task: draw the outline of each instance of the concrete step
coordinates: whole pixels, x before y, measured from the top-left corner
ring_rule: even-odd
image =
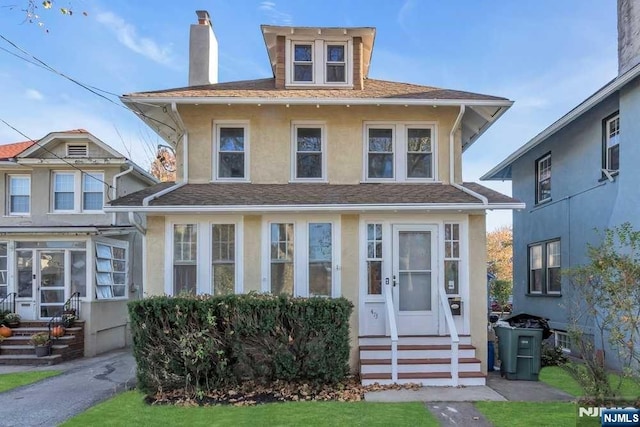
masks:
[[[36,333],[41,332],[48,332],[49,330],[45,324],[45,326],[31,327],[21,327],[13,329],[12,328],[12,332],[14,336],[30,336]],[[84,328],[81,326],[76,326],[69,328],[65,329],[65,335],[78,335],[83,334]]]
[[[413,372],[451,372],[451,359],[447,358],[437,358],[433,359],[398,359],[398,373]],[[361,374],[378,373],[392,373],[391,359],[365,359],[360,361],[361,365],[360,370]],[[481,372],[481,361],[475,358],[460,358],[458,368],[460,372]]]
[[[361,374],[362,385],[371,385],[377,383],[383,385],[416,383],[425,386],[452,386],[452,380],[450,372],[438,372],[434,373],[430,372],[407,372],[398,374],[398,380],[394,382],[391,378],[391,374]],[[463,386],[482,385],[486,385],[486,376],[480,372],[460,372],[458,384]]]
[[[14,345],[30,345],[30,335],[16,335],[5,339],[0,346],[4,347]],[[79,336],[69,335],[65,335],[62,337],[56,338],[55,341],[58,344],[70,344],[76,342],[80,342]]]
[[[0,354],[0,365],[29,365],[33,366],[42,365],[52,365],[60,362],[64,360],[62,355],[58,354],[48,356],[40,357],[35,356],[35,354],[29,355],[8,355]]]
[[[3,344],[0,347],[0,355],[26,355],[35,354],[34,346],[30,345],[13,345],[7,346]],[[51,354],[64,354],[69,347],[68,345],[51,345]]]
[[[423,359],[446,358],[451,357],[451,346],[447,345],[398,345],[398,359]],[[360,346],[360,359],[391,359],[391,345],[374,345],[370,346]],[[475,347],[467,344],[459,345],[459,358],[475,358]]]

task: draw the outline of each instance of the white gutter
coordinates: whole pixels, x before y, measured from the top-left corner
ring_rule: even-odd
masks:
[[[449,177],[450,185],[480,200],[484,206],[488,206],[489,202],[486,197],[463,186],[455,182],[455,134],[463,118],[466,108],[464,104],[460,106],[460,111],[451,129],[449,137],[449,159],[450,163],[449,168],[450,175]]]
[[[17,234],[68,234],[72,235],[85,234],[120,234],[129,227],[125,226],[120,226],[117,228],[112,228],[108,226],[101,227],[99,226],[88,226],[86,227],[54,227],[56,228],[48,227],[0,227],[0,235]]]
[[[458,106],[463,105],[478,106],[510,107],[514,101],[506,100],[487,100],[427,99],[380,98],[309,98],[289,97],[285,98],[253,97],[248,98],[242,97],[156,97],[134,96],[124,96],[120,98],[123,103],[155,103],[172,104],[172,110],[174,104],[257,104],[267,105],[272,104],[311,105],[392,105],[421,106]]]
[[[640,74],[640,64],[621,76],[615,79],[588,98],[537,135],[480,178],[480,180],[505,180],[505,178],[494,178],[493,176],[512,163],[533,148],[566,126],[586,112],[598,104],[635,78]]]
[[[117,192],[117,179],[132,172],[134,169],[133,165],[132,167],[131,165],[128,169],[113,176],[112,183],[112,200],[114,200],[118,197]],[[112,213],[112,224],[116,226],[116,213]]]
[[[181,182],[169,187],[164,189],[144,198],[142,204],[143,207],[148,207],[150,202],[183,186],[186,185],[186,182]],[[109,212],[117,211],[119,210],[118,207],[109,207]],[[131,210],[131,207],[126,207],[121,210],[123,211],[127,211]]]
[[[362,204],[352,205],[340,204],[318,205],[225,205],[217,206],[205,205],[183,206],[148,206],[149,202],[167,193],[185,184],[181,183],[146,198],[142,206],[106,206],[104,210],[108,212],[126,212],[171,213],[202,213],[206,212],[215,213],[243,212],[320,212],[353,211],[357,212],[376,211],[466,211],[492,209],[523,209],[527,206],[523,203],[512,203],[486,204],[476,203],[454,204],[408,204],[404,205],[390,204],[386,205]]]

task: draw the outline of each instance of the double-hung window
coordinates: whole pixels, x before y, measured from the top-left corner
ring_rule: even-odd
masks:
[[[365,179],[371,181],[430,181],[435,179],[435,124],[407,123],[395,123],[391,124],[369,123],[365,125]]]
[[[293,43],[293,81],[295,82],[310,83],[314,81],[313,69],[314,67],[313,61],[314,51],[314,43]]]
[[[249,149],[248,126],[248,122],[215,123],[215,155],[214,166],[215,176],[217,180],[226,180],[243,181],[248,180],[248,155]]]
[[[306,124],[301,123],[299,124],[294,123],[293,128],[293,148],[294,154],[293,169],[294,180],[306,181],[315,180],[324,180],[326,167],[326,147],[324,126],[310,123]]]
[[[561,251],[560,240],[551,240],[530,245],[528,249],[529,251],[529,294],[561,294]]]
[[[104,202],[104,173],[100,172],[54,172],[53,177],[53,212],[91,212],[102,211]]]
[[[325,79],[327,83],[346,83],[346,44],[326,44],[326,68]]]
[[[551,153],[545,155],[536,161],[536,203],[540,203],[551,200]]]
[[[197,224],[175,224],[173,227],[173,295],[178,295],[183,292],[194,294],[196,293],[197,277]]]
[[[54,211],[75,211],[75,173],[68,173],[56,172],[54,175]]]
[[[235,252],[236,254],[235,234],[236,236],[235,224],[212,224],[212,250],[211,254],[212,268],[212,287],[214,295],[232,294],[235,292],[236,274],[236,259]]]
[[[610,172],[617,172],[619,169],[619,153],[620,131],[620,121],[619,114],[617,113],[609,118],[605,119],[604,130],[604,139],[605,145],[604,149],[605,153],[605,168]]]
[[[31,181],[30,176],[24,175],[11,175],[9,178],[9,215],[28,215],[30,212],[30,199]]]
[[[378,223],[367,224],[367,256],[366,260],[367,274],[367,293],[370,295],[382,295],[382,270],[383,258],[382,249],[383,245],[382,224]]]
[[[335,274],[337,261],[336,236],[339,232],[335,221],[319,219],[311,221],[277,220],[273,222],[266,221],[264,230],[265,235],[264,247],[265,255],[263,263],[264,279],[263,291],[270,292],[275,295],[284,294],[299,297],[331,297],[338,294],[339,275]]]

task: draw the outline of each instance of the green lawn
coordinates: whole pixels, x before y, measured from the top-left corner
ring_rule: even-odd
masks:
[[[59,375],[62,371],[52,370],[48,370],[46,371],[39,371],[21,372],[5,374],[0,374],[0,392],[2,392],[21,386],[33,383],[49,377]]]
[[[482,412],[487,419],[497,427],[528,427],[532,426],[541,427],[575,427],[577,416],[577,404],[570,402],[475,402],[476,408]],[[600,426],[599,418],[582,418],[579,426]]]
[[[437,426],[438,422],[421,403],[401,403],[397,404],[357,402],[300,402],[276,403],[246,407],[217,406],[203,407],[150,406],[143,402],[143,394],[137,391],[131,391],[119,395],[86,411],[65,423],[65,427],[94,425],[99,426],[115,426],[130,425],[135,420],[135,425],[207,426],[333,426],[388,426],[392,425],[421,426]]]
[[[564,370],[560,367],[545,367],[540,372],[539,379],[544,382],[550,385],[577,397],[582,396],[582,390],[574,379]],[[621,394],[623,398],[636,398],[640,396],[640,385],[639,385],[628,378],[624,378],[622,383]],[[610,374],[611,383],[617,386],[618,378],[616,374]]]

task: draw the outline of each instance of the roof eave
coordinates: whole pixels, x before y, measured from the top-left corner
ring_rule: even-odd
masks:
[[[640,75],[640,63],[633,68],[621,76],[618,77],[590,96],[577,106],[541,132],[518,149],[480,178],[482,181],[493,180],[511,180],[510,170],[507,170],[514,162],[535,147],[575,120]]]
[[[449,203],[439,204],[420,203],[416,204],[335,204],[313,205],[220,205],[213,206],[209,205],[198,205],[188,206],[184,205],[126,206],[105,206],[103,211],[112,213],[127,212],[163,213],[192,212],[209,212],[213,213],[244,212],[321,212],[356,211],[360,212],[405,211],[445,211],[449,210],[466,211],[501,210],[511,210],[524,209],[526,204],[519,202],[514,203],[496,203],[492,204],[472,203],[453,204]]]

